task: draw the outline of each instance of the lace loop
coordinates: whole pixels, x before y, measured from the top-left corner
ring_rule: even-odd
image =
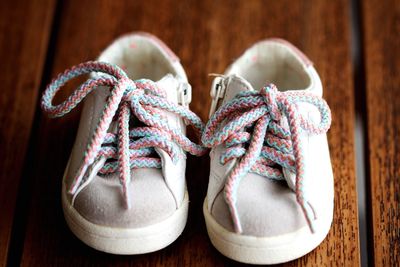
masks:
[[[74,178],[69,192],[73,194],[77,191],[88,168],[94,162],[101,157],[108,159],[116,159],[116,161],[106,162],[99,172],[101,174],[107,174],[119,171],[119,177],[126,206],[130,208],[128,185],[131,178],[131,168],[161,168],[161,159],[149,157],[155,153],[155,147],[165,150],[175,163],[179,158],[179,145],[183,150],[195,155],[203,155],[207,149],[189,140],[179,129],[171,127],[162,112],[167,111],[180,116],[199,133],[203,132],[204,125],[199,117],[186,108],[167,100],[164,91],[157,87],[155,82],[145,79],[132,81],[122,69],[109,63],[88,61],[73,67],[58,75],[48,86],[43,95],[41,105],[43,110],[52,117],[62,117],[78,105],[90,92],[101,86],[106,86],[110,88],[110,94],[107,99],[98,124],[84,154],[83,162]],[[87,80],[63,102],[56,106],[52,106],[52,101],[56,94],[66,82],[78,76],[92,72],[99,72],[100,76]],[[129,121],[132,115],[148,127],[139,127],[129,130]],[[117,116],[117,133],[107,133],[113,118]]]
[[[295,189],[296,199],[301,207],[311,231],[314,233],[313,220],[316,216],[313,207],[305,198],[303,190],[304,186],[304,160],[301,151],[300,131],[304,130],[311,134],[323,134],[330,128],[331,118],[329,107],[323,99],[308,92],[300,91],[279,92],[274,84],[270,84],[262,88],[260,92],[250,91],[242,92],[216,111],[207,124],[202,136],[202,143],[208,147],[214,147],[223,144],[227,147],[226,151],[222,154],[220,160],[222,164],[234,159],[239,159],[229,174],[225,182],[224,195],[230,211],[236,232],[242,233],[239,215],[236,205],[237,190],[241,180],[249,171],[273,179],[284,180],[282,167],[296,174]],[[320,121],[316,122],[303,118],[299,113],[296,106],[300,103],[310,104],[317,108],[320,115]]]

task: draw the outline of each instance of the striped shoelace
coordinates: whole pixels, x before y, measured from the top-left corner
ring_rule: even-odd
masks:
[[[159,157],[150,155],[156,155],[155,148],[163,149],[171,158],[174,163],[179,160],[180,148],[194,155],[203,155],[207,149],[189,140],[179,129],[171,127],[163,113],[168,112],[181,116],[187,125],[191,125],[197,133],[202,134],[204,126],[200,118],[186,107],[179,105],[167,100],[163,91],[153,81],[146,79],[132,81],[122,69],[115,65],[107,63],[90,61],[73,67],[58,75],[48,86],[43,94],[41,103],[42,109],[52,117],[61,117],[68,113],[74,108],[92,91],[101,86],[110,87],[110,94],[107,99],[98,124],[84,154],[83,162],[74,178],[69,192],[73,194],[77,192],[78,188],[82,182],[88,167],[102,158],[108,159],[100,170],[100,174],[108,174],[118,172],[126,207],[130,208],[128,185],[131,178],[131,169],[138,168],[161,168],[161,161]],[[56,94],[66,82],[78,76],[91,73],[98,72],[99,76],[89,79],[79,87],[61,104],[53,106],[52,101]],[[129,121],[134,117],[146,126],[140,127],[134,127],[130,130]],[[116,133],[107,133],[113,120],[116,121],[117,129]]]
[[[312,206],[305,198],[303,191],[304,171],[304,162],[301,150],[300,131],[304,130],[310,134],[321,134],[328,131],[331,121],[331,114],[327,103],[321,98],[308,92],[298,91],[279,92],[274,84],[270,84],[258,91],[247,91],[239,93],[231,100],[216,111],[207,124],[202,136],[202,143],[209,148],[224,144],[227,148],[220,159],[222,165],[233,159],[239,160],[230,172],[226,180],[224,190],[224,196],[230,211],[236,233],[241,233],[242,229],[236,205],[237,192],[241,179],[249,172],[253,172],[268,178],[282,180],[284,179],[282,168],[286,168],[296,175],[295,184],[296,199],[301,207],[311,232],[314,232],[313,219],[317,218]],[[297,103],[309,103],[318,109],[321,118],[318,123],[305,119],[298,111]],[[285,116],[288,123],[282,123]]]

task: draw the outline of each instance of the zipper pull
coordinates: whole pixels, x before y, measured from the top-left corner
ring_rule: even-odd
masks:
[[[212,100],[209,115],[209,119],[214,113],[218,105],[219,100],[223,98],[225,94],[225,91],[226,87],[224,81],[225,80],[223,76],[217,76],[213,81],[210,93]]]

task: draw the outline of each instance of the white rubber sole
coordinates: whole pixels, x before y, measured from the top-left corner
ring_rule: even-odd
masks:
[[[176,240],[181,234],[186,224],[188,211],[188,194],[186,190],[183,202],[180,208],[175,211],[175,213],[162,222],[141,228],[128,229],[103,226],[95,224],[87,220],[79,214],[73,206],[68,202],[64,186],[63,185],[62,200],[62,204],[66,221],[72,232],[82,241],[89,246],[97,250],[114,254],[129,255],[142,254],[157,251],[167,246]]]
[[[215,248],[227,257],[240,262],[252,264],[275,264],[287,262],[299,258],[308,253],[318,246],[325,238],[329,231],[332,220],[332,214],[325,216],[324,221],[317,224],[320,226],[315,233],[310,235],[310,231],[308,226],[302,228],[295,232],[273,237],[259,237],[242,235],[229,231],[219,224],[213,217],[208,210],[207,205],[207,200],[204,200],[203,211],[209,237]]]

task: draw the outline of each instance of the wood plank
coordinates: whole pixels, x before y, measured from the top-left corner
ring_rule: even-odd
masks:
[[[1,217],[0,222],[0,267],[6,264],[18,189],[29,138],[36,105],[37,96],[39,89],[52,20],[54,5],[54,0],[22,1],[0,1],[0,56],[1,60],[0,69],[0,82],[2,89],[0,96],[0,202]]]
[[[325,95],[333,111],[333,124],[329,136],[336,186],[334,223],[331,232],[321,246],[307,256],[288,264],[289,266],[334,265],[359,265],[358,228],[354,164],[353,115],[353,99],[349,45],[348,5],[346,1],[319,1],[315,3],[304,1],[222,1],[218,6],[212,1],[130,1],[97,1],[96,6],[87,0],[63,2],[52,74],[56,74],[73,64],[95,58],[102,49],[115,38],[124,33],[135,30],[149,31],[164,40],[177,54],[186,68],[193,87],[193,101],[191,108],[205,120],[208,113],[210,80],[206,76],[212,72],[223,72],[227,65],[247,47],[256,41],[266,37],[279,36],[287,39],[306,52],[315,63],[322,77],[326,90]],[[72,146],[79,118],[79,111],[56,121],[42,117],[38,131],[38,150],[33,160],[35,169],[32,175],[34,182],[30,204],[26,238],[23,250],[22,266],[74,265],[153,266],[213,266],[236,265],[216,251],[208,240],[201,208],[208,182],[209,157],[196,158],[188,157],[188,187],[191,199],[189,221],[182,237],[166,249],[146,255],[123,257],[109,255],[95,251],[84,245],[70,233],[64,221],[60,203],[61,178]]]
[[[363,30],[364,36],[364,47],[368,124],[368,138],[370,178],[370,208],[371,218],[373,259],[376,266],[398,266],[400,259],[400,150],[399,142],[400,132],[400,77],[398,73],[400,69],[400,38],[399,33],[400,3],[394,0],[388,1],[369,0],[362,2],[362,14],[364,18]]]

